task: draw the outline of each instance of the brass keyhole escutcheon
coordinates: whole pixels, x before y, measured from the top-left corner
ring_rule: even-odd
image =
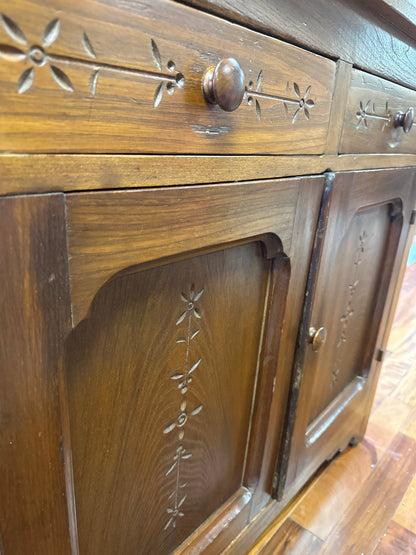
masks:
[[[322,346],[325,342],[327,338],[327,332],[325,328],[323,327],[316,329],[314,327],[310,327],[312,328],[309,328],[309,335],[308,339],[311,344],[312,344],[312,348],[314,351],[318,351]]]

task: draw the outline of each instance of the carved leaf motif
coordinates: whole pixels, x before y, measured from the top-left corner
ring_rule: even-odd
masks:
[[[296,120],[299,114],[300,110],[299,107],[295,112],[292,119],[292,124],[295,123]]]
[[[162,70],[162,65],[160,53],[158,48],[154,40],[152,39],[151,38],[151,42],[152,54],[153,58],[157,66],[160,71]]]
[[[194,302],[197,302],[201,297],[204,292],[204,288],[196,294],[194,300]]]
[[[82,41],[84,48],[86,52],[90,57],[95,58],[96,58],[96,55],[91,43],[86,33],[84,32],[83,34]]]
[[[172,381],[173,380],[177,380],[183,378],[183,374],[177,373],[171,376]]]
[[[50,46],[57,38],[59,34],[60,30],[60,21],[57,17],[49,23],[45,28],[42,39],[42,43],[44,47]]]
[[[306,90],[303,98],[306,100],[308,98],[311,88],[311,86],[309,85]]]
[[[7,34],[15,41],[23,45],[27,45],[28,42],[24,34],[16,23],[4,14],[1,14],[0,18],[4,29]]]
[[[155,109],[160,103],[163,95],[163,87],[164,83],[162,82],[157,88],[155,92],[154,101],[153,105]]]
[[[192,412],[191,414],[194,415],[196,415],[201,412],[201,411],[203,407],[202,403],[201,405],[197,406]]]
[[[181,296],[180,294],[182,301],[187,302],[188,302],[188,300],[185,294],[183,293],[181,293]]]
[[[190,374],[198,367],[201,362],[202,359],[201,358],[193,364],[188,373]]]
[[[177,339],[176,343],[186,343],[186,341],[185,337],[179,337],[181,338]],[[192,340],[192,337],[191,338]]]
[[[200,331],[199,329],[197,330],[192,334],[190,339],[193,340]]]
[[[178,504],[178,508],[180,508],[186,499],[187,497],[187,496],[186,494]]]
[[[182,313],[176,322],[176,325],[178,325],[185,319],[187,312],[188,311],[186,311]]]
[[[4,44],[0,44],[0,58],[2,58],[8,61],[10,61],[17,62],[25,59],[26,58],[26,54],[24,52],[13,46],[8,45]]]
[[[99,72],[99,70],[94,70],[96,71],[93,71],[90,77],[89,84],[90,89],[91,93],[94,96],[96,94],[96,90]]]
[[[25,92],[30,89],[33,83],[34,77],[34,68],[32,67],[33,68],[29,68],[24,71],[19,79],[17,87],[17,92],[20,94]]]
[[[294,84],[294,89],[296,94],[300,99],[300,90],[298,85],[295,81]]]
[[[261,69],[257,78],[256,87],[256,88],[257,93],[260,89],[262,82],[263,74]]]
[[[175,422],[174,422],[165,427],[165,429],[163,431],[164,434],[168,434],[169,433],[175,428],[176,424]]]
[[[256,98],[255,104],[256,112],[258,120],[261,120],[261,110],[260,105],[257,99]]]
[[[196,318],[201,319],[201,315],[199,310],[196,307],[193,312],[196,317]]]
[[[305,104],[307,105],[305,106],[312,107],[315,105],[313,100],[312,99],[307,99],[309,100],[306,100]]]
[[[190,294],[190,300],[193,301],[195,297],[195,288],[194,284],[191,285]]]
[[[307,120],[309,120],[310,119],[310,115],[308,110],[305,106],[304,111],[304,113]]]
[[[73,86],[69,78],[62,70],[55,66],[51,65],[50,68],[51,74],[56,83],[63,89],[69,92],[73,92],[74,90]]]
[[[286,103],[283,103],[284,111],[285,111],[285,115],[288,116],[289,114],[288,108]]]

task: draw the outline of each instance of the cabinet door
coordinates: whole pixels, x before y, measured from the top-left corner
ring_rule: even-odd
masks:
[[[323,461],[342,449],[351,441],[358,441],[364,433],[376,383],[384,341],[385,326],[409,228],[411,210],[414,204],[413,170],[385,171],[346,173],[331,176],[325,190],[308,283],[303,319],[298,338],[298,349],[294,365],[292,396],[285,429],[285,448],[281,453],[278,470],[279,478],[278,496],[282,498],[287,470],[287,485],[297,489]]]
[[[268,426],[272,403],[288,383],[274,387],[288,287],[293,298],[296,286],[303,289],[324,180],[318,177],[241,184],[67,195],[67,210],[73,322],[75,326],[66,344],[65,371],[68,405],[65,452],[68,467],[72,462],[73,482],[68,485],[71,491],[73,536],[78,535],[80,554],[159,553],[201,551],[219,553],[270,497],[277,453],[265,448],[279,435],[278,422]],[[291,263],[295,243],[301,245],[302,260]],[[282,422],[286,405],[280,404],[278,411]],[[307,205],[300,216],[299,206]]]

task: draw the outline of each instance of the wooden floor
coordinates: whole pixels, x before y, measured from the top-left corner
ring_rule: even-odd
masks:
[[[351,447],[321,469],[307,489],[300,493],[294,507],[290,509],[283,522],[270,528],[263,536],[262,547],[254,548],[250,553],[305,555],[312,553],[335,555],[346,554],[358,555],[416,553],[416,262],[406,270],[393,327],[383,365],[372,412],[364,441],[356,447]]]

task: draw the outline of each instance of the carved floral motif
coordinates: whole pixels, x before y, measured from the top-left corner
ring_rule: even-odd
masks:
[[[390,125],[392,118],[392,114],[390,110],[387,102],[386,101],[385,109],[384,113],[377,113],[375,103],[370,100],[365,105],[360,101],[359,109],[356,114],[358,121],[356,128],[364,127],[368,129],[368,120],[375,120],[382,121],[382,132],[388,126]]]
[[[29,45],[25,35],[16,22],[4,14],[0,14],[0,20],[4,30],[15,43],[27,48],[23,49],[7,44],[0,44],[0,59],[13,62],[27,61],[32,66],[24,70],[19,79],[17,86],[17,91],[20,95],[30,89],[34,81],[36,67],[48,66],[53,79],[62,89],[68,92],[74,92],[74,87],[68,75],[55,64],[66,65],[71,64],[86,68],[91,70],[89,82],[90,93],[94,96],[96,92],[99,75],[105,72],[129,74],[142,78],[159,81],[153,99],[154,109],[160,104],[165,90],[168,94],[172,94],[179,88],[183,88],[185,81],[184,76],[176,71],[175,63],[170,59],[166,65],[168,73],[162,72],[162,58],[155,41],[151,38],[151,52],[153,60],[159,71],[155,72],[141,69],[134,69],[126,67],[98,62],[94,48],[86,32],[82,34],[81,43],[86,53],[93,61],[67,56],[58,55],[47,52],[46,48],[52,45],[59,36],[61,24],[60,19],[54,19],[47,24],[43,32],[41,44]]]
[[[261,120],[262,116],[260,101],[262,99],[267,99],[282,103],[287,117],[291,117],[292,123],[293,125],[302,113],[306,119],[310,120],[310,109],[314,107],[315,105],[314,101],[309,97],[311,89],[311,85],[307,87],[304,94],[301,94],[299,86],[295,81],[293,84],[293,88],[296,98],[292,98],[288,96],[282,96],[266,94],[262,92],[263,75],[263,71],[260,69],[255,86],[252,80],[246,88],[246,99],[249,106],[254,105],[258,119]],[[290,116],[288,105],[292,105],[296,106],[295,112]],[[286,91],[290,89],[288,81]]]
[[[181,326],[185,324],[186,334],[176,340],[176,344],[183,344],[185,348],[184,359],[184,364],[169,377],[176,382],[181,395],[179,406],[178,416],[164,428],[163,433],[168,434],[176,429],[178,434],[178,442],[172,463],[165,475],[169,476],[175,470],[175,481],[174,488],[168,498],[170,504],[167,510],[169,517],[165,526],[165,530],[171,526],[176,528],[178,518],[183,517],[184,513],[182,508],[187,496],[183,491],[188,484],[182,480],[182,463],[193,456],[186,450],[183,444],[185,433],[185,426],[189,418],[200,413],[204,405],[200,404],[189,411],[186,394],[193,379],[193,374],[201,362],[201,358],[191,362],[191,343],[201,330],[194,328],[194,321],[201,319],[201,314],[196,304],[203,294],[204,288],[197,293],[192,285],[188,296],[182,293],[181,298],[185,305],[184,309],[176,321],[176,326]]]

